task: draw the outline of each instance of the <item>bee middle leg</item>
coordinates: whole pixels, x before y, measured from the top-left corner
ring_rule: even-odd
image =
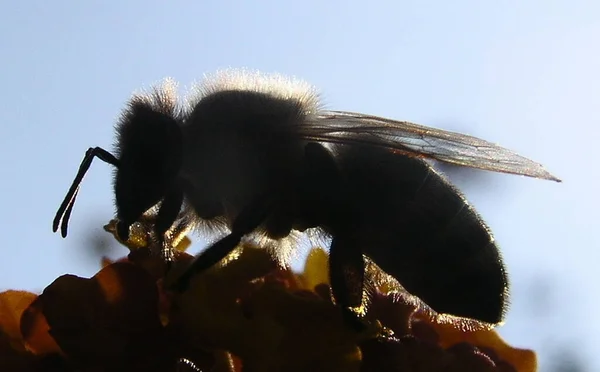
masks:
[[[183,291],[188,287],[190,279],[195,275],[212,267],[223,259],[238,246],[244,236],[250,233],[263,223],[270,213],[271,208],[271,204],[268,200],[263,198],[258,200],[247,207],[237,216],[232,226],[230,234],[213,244],[197,256],[190,266],[186,269],[182,276],[178,278],[174,286],[176,290]]]

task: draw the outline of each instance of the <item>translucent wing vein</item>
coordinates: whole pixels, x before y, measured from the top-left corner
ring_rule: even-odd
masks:
[[[360,144],[384,147],[407,156],[426,157],[453,164],[486,170],[520,175],[560,182],[558,178],[549,173],[543,166],[531,160],[490,142],[471,136],[428,127],[404,121],[396,121],[384,118],[356,113],[336,111],[327,111],[315,116],[299,129],[300,135],[308,139],[325,142],[352,144]]]

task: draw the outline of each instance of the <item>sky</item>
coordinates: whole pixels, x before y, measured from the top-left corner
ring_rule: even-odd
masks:
[[[74,176],[86,149],[92,145],[112,149],[115,120],[132,92],[151,85],[169,75],[186,88],[206,74],[226,67],[241,67],[296,76],[317,86],[328,108],[361,112],[468,133],[500,144],[545,165],[547,169],[565,181],[561,184],[509,175],[475,171],[460,172],[454,179],[491,227],[503,253],[512,283],[511,307],[501,333],[510,344],[538,350],[542,371],[552,366],[552,355],[569,353],[585,361],[586,370],[600,370],[600,360],[595,351],[600,344],[599,289],[600,238],[594,232],[600,225],[600,177],[596,171],[600,96],[600,3],[594,1],[510,0],[500,2],[464,1],[259,1],[132,1],[125,2],[77,1],[0,1],[0,87],[0,175],[0,228],[4,253],[0,265],[0,290],[9,288],[39,291],[65,272],[88,277],[99,269],[99,263],[86,250],[91,234],[103,235],[102,225],[114,216],[110,167],[96,161],[85,179],[74,210],[67,240],[51,232],[51,221]],[[125,255],[125,248],[114,248],[115,256]]]

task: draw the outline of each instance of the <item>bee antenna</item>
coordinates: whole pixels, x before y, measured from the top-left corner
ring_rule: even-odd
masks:
[[[63,238],[67,236],[68,221],[72,212],[73,206],[81,183],[86,173],[90,167],[94,158],[97,157],[101,160],[116,167],[119,167],[119,162],[117,158],[107,151],[99,147],[94,147],[87,150],[81,163],[77,174],[69,190],[55,216],[53,223],[53,232],[57,231],[60,223],[61,225],[61,234]]]
[[[79,188],[79,186],[78,186],[69,202],[67,207],[62,216],[61,233],[61,235],[63,238],[67,236],[68,222],[69,219],[72,212],[73,208]],[[55,217],[54,226],[53,225],[54,232],[56,232],[58,221],[57,222],[58,212]]]

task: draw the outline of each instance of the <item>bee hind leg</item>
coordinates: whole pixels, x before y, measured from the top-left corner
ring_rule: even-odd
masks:
[[[342,309],[345,320],[349,325],[359,331],[364,330],[367,325],[362,318],[365,315],[366,307],[364,299],[364,276],[365,264],[361,248],[355,239],[347,238],[342,238],[338,236],[333,239],[330,249],[330,255],[329,259],[331,288],[333,296],[337,303]]]
[[[316,198],[320,205],[326,205],[325,209],[329,211],[326,217],[334,225],[337,232],[331,243],[329,260],[331,288],[335,301],[342,309],[346,323],[358,331],[364,330],[368,325],[362,318],[366,310],[366,303],[364,293],[364,273],[365,265],[360,240],[354,238],[352,232],[357,230],[360,222],[356,218],[356,214],[352,207],[353,203],[349,202],[350,196],[335,158],[333,154],[320,143],[312,142],[305,147],[305,154],[310,174],[308,186],[313,184],[313,178],[318,180],[312,188],[307,187],[312,198]]]

